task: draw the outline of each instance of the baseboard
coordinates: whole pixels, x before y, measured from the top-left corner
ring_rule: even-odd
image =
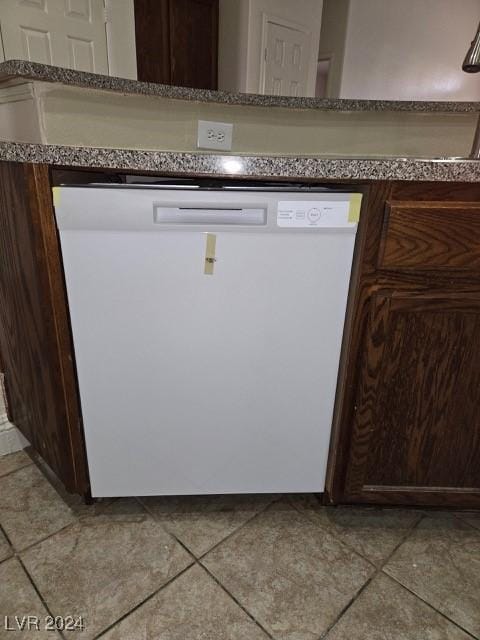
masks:
[[[5,428],[8,425],[1,425],[2,429],[0,431],[0,457],[18,451],[27,447],[29,443],[20,432],[17,428],[12,425]]]

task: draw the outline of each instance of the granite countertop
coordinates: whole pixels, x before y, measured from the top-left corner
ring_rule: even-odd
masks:
[[[114,169],[121,171],[149,171],[172,175],[266,178],[344,180],[391,180],[480,182],[480,161],[476,160],[447,158],[443,159],[387,158],[376,159],[274,156],[240,156],[198,153],[146,151],[138,150],[63,146],[6,142],[0,142],[0,160],[20,162],[43,163],[60,166]]]
[[[146,95],[177,99],[224,104],[257,106],[346,111],[404,111],[427,112],[480,112],[480,102],[412,101],[333,99],[320,99],[316,98],[275,96],[195,89],[139,81],[78,71],[21,60],[9,60],[0,64],[0,81],[16,78],[59,83],[86,88],[114,91],[124,94]]]
[[[231,155],[200,152],[174,152],[131,149],[83,147],[0,141],[0,160],[49,164],[60,166],[153,172],[174,175],[265,178],[344,180],[407,180],[480,182],[480,161],[460,158],[344,158],[319,156]],[[317,99],[238,94],[192,89],[149,83],[82,72],[25,61],[10,60],[0,64],[0,82],[14,79],[34,80],[94,89],[113,91],[123,94],[147,95],[193,101],[241,105],[348,111],[387,111],[448,112],[465,113],[480,112],[480,102],[407,102]]]

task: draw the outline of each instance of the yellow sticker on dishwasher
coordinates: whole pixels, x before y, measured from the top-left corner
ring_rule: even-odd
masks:
[[[216,260],[215,256],[216,244],[216,235],[211,233],[206,233],[206,246],[205,257],[204,274],[209,275],[213,275],[214,271],[214,265]]]
[[[60,188],[58,187],[53,187],[52,190],[53,197],[53,201],[54,207],[56,207],[60,205]]]
[[[360,217],[360,213],[362,198],[362,194],[358,193],[355,193],[350,195],[349,205],[348,220],[349,223],[358,223]]]

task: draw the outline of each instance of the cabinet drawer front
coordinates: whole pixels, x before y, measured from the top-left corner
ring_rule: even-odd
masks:
[[[480,205],[468,203],[387,203],[384,231],[378,266],[384,269],[408,269],[412,268],[425,270],[448,269],[474,271],[480,270]]]

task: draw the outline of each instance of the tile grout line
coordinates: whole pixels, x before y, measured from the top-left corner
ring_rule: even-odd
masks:
[[[83,516],[76,513],[74,510],[63,497],[59,493],[59,496],[62,501],[72,513],[73,520],[57,530],[40,538],[34,542],[27,545],[27,546],[17,550],[0,523],[0,529],[4,534],[8,541],[13,551],[13,556],[19,555],[31,550],[35,546],[40,544],[60,533],[76,525],[81,523],[84,518],[91,517],[87,514]],[[105,504],[109,505],[113,503],[115,498],[110,501],[105,503]]]
[[[35,546],[40,544],[71,527],[78,523],[77,517],[75,517],[75,520],[65,525],[56,531],[43,537],[21,549],[15,551],[15,555],[19,555],[26,552],[31,550]],[[13,548],[13,543],[12,546]]]
[[[190,548],[186,545],[174,534],[166,529],[162,523],[139,497],[134,498],[149,516],[191,556],[193,560],[187,567],[173,577],[154,592],[110,625],[98,633],[93,640],[98,640],[103,635],[116,626],[135,611],[157,595],[185,572],[195,566],[201,567],[228,596],[232,600],[244,611],[247,615],[271,640],[276,640],[262,626],[253,616],[249,611],[245,609],[227,589],[221,583],[199,560],[203,557],[250,521],[269,507],[275,500],[268,503],[262,510],[257,513],[214,546],[199,557],[196,556]]]
[[[33,588],[47,612],[52,618],[56,618],[52,613],[52,612],[45,599],[42,595],[35,582],[30,574],[27,569],[21,557],[18,555],[16,557],[24,571],[27,577]],[[56,629],[56,631],[62,639],[66,639],[64,635],[60,630]]]
[[[66,525],[60,529],[40,539],[35,542],[30,544],[23,548],[17,549],[10,538],[2,525],[0,523],[0,530],[3,534],[7,541],[11,549],[12,553],[11,555],[0,562],[0,564],[11,558],[20,558],[21,554],[29,551],[38,544],[40,544],[64,530],[74,525],[75,521]],[[23,559],[22,562],[23,565]]]
[[[5,538],[10,549],[11,553],[11,554],[2,560],[0,561],[0,565],[4,562],[16,556],[16,552],[11,541],[4,528],[0,522],[0,532]]]
[[[4,478],[6,478],[24,469],[29,466],[30,466],[34,464],[33,460],[30,460],[30,461],[23,465],[0,475],[0,481]]]
[[[480,523],[478,527],[477,526],[472,524],[465,519],[455,513],[454,512],[454,517],[460,521],[458,522],[462,522],[471,528],[472,528],[480,534]],[[478,514],[471,514],[475,517],[480,517],[480,514],[476,513]]]
[[[94,640],[104,634],[156,595],[181,575],[196,564],[196,557],[185,545],[169,532],[164,531],[177,541],[188,554],[190,556],[191,562],[183,569],[172,577],[166,582],[114,622],[94,636]],[[74,515],[74,521],[66,525],[57,531],[25,548],[21,552],[29,550],[36,545],[77,524],[81,524],[82,516],[77,514],[69,507]],[[36,586],[18,554],[18,557],[32,584],[49,614],[51,615],[50,611]],[[156,520],[151,513],[141,501],[136,498],[133,498],[150,517],[155,521]],[[107,504],[112,504],[115,500],[110,500]],[[58,631],[58,632],[64,640],[64,635]],[[17,552],[13,555],[17,556]]]
[[[218,542],[201,554],[197,555],[192,551],[163,525],[162,521],[156,517],[154,513],[142,502],[141,498],[135,498],[157,523],[161,525],[167,533],[176,539],[181,545],[185,547],[194,558],[199,561],[203,559],[204,557],[226,541],[248,524],[267,510],[271,506],[283,498],[283,494],[276,498],[275,498],[242,523]]]
[[[221,582],[216,576],[212,574],[208,568],[202,563],[202,559],[212,551],[219,546],[257,517],[266,511],[269,507],[282,499],[285,495],[282,494],[271,501],[264,507],[243,523],[215,545],[199,556],[197,556],[174,534],[169,531],[166,532],[173,537],[187,552],[193,556],[195,560],[195,564],[201,567],[228,596],[271,640],[276,640],[237,599]],[[152,517],[157,522],[161,524],[148,507],[144,504],[140,498],[136,498],[141,505]]]
[[[95,640],[115,626],[141,606],[147,602],[161,591],[183,573],[197,564],[206,570],[205,566],[198,561],[235,533],[249,522],[262,513],[272,505],[283,497],[282,494],[267,504],[264,508],[259,511],[198,558],[184,543],[164,527],[162,523],[155,516],[141,499],[137,497],[133,498],[152,519],[163,528],[165,532],[175,540],[188,554],[192,560],[186,567],[149,595],[143,600],[107,627],[94,636]],[[77,524],[81,523],[82,516],[76,514],[67,503],[67,505],[74,515],[74,520],[58,530],[40,539],[17,552],[8,536],[0,524],[0,526],[13,552],[13,554],[4,560],[18,558],[31,583],[42,603],[46,608],[49,615],[52,615],[44,600],[27,570],[19,554],[30,550],[37,545],[40,544],[59,533]],[[244,610],[241,605],[237,603],[258,626],[263,629],[248,611]],[[236,602],[235,598],[219,583],[222,589]],[[63,639],[63,634],[59,631],[57,631]],[[14,473],[20,469],[10,472]]]
[[[275,640],[274,636],[263,627],[263,626],[244,605],[242,605],[238,599],[232,594],[228,590],[212,572],[198,559],[197,563],[214,581],[237,605],[271,640]]]
[[[423,519],[422,513],[419,518],[406,532],[398,543],[379,566],[374,565],[375,569],[374,573],[356,593],[343,609],[332,624],[328,627],[326,631],[322,633],[318,640],[322,640],[327,639],[328,634],[331,632],[345,614],[359,597],[379,574],[383,572],[383,567],[386,565],[397,550],[407,540]]]
[[[10,538],[7,534],[3,526],[0,523],[0,530],[5,537],[12,551],[12,555],[7,558],[3,561],[14,559],[18,561],[37,595],[47,612],[47,614],[54,618],[52,612],[33,579],[26,567],[20,554],[23,550],[21,552],[16,550]],[[63,639],[66,640],[61,630],[56,629],[57,634]],[[45,538],[35,543],[25,549],[29,549],[39,542],[40,542],[48,538]]]
[[[391,579],[403,589],[415,597],[415,598],[423,603],[442,617],[447,620],[451,623],[456,627],[461,630],[469,636],[474,640],[479,640],[479,637],[474,635],[469,631],[462,626],[457,622],[441,611],[422,597],[402,583],[396,578],[382,569],[381,573]]]
[[[332,536],[335,540],[345,547],[351,552],[363,560],[366,561],[376,569],[378,568],[370,559],[358,551],[348,543],[341,539],[336,533],[331,531],[325,526],[314,518],[310,517],[307,511],[302,509],[298,507],[294,504],[289,502],[294,509],[300,514],[304,515],[311,523],[315,525],[320,529]],[[324,505],[318,505],[323,509]]]
[[[479,640],[480,639],[434,606],[422,597],[409,588],[392,575],[385,570],[387,564],[397,550],[402,545],[397,545],[397,546],[380,568],[380,572],[392,580],[403,589],[441,616],[475,640]],[[401,544],[403,544],[424,519],[431,517],[427,512],[423,512],[421,517],[412,529],[408,536],[407,535]],[[452,511],[454,518],[457,518],[456,513]],[[469,523],[464,523],[466,524],[476,529],[473,525],[469,525]]]
[[[164,589],[189,570],[197,563],[194,559],[190,564],[173,576],[153,592],[148,595],[148,596],[119,618],[96,634],[93,638],[93,640],[97,640],[102,636],[115,627],[141,607],[156,596]]]
[[[230,538],[242,529],[248,524],[261,515],[269,508],[275,503],[280,501],[284,497],[283,494],[279,497],[274,499],[241,524],[237,528],[222,539],[206,551],[199,555],[197,559],[201,562],[205,556],[213,551]]]
[[[197,558],[195,554],[191,551],[189,547],[185,544],[175,535],[166,529],[161,522],[157,519],[153,513],[140,499],[135,497],[134,499],[138,502],[143,509],[152,519],[156,523],[161,526],[162,530],[168,535],[172,538],[191,556],[193,560],[193,564],[197,562]]]
[[[324,640],[330,632],[336,625],[344,614],[370,583],[381,573],[391,579],[403,589],[412,595],[416,599],[422,602],[438,614],[447,620],[457,628],[463,631],[474,640],[480,639],[445,614],[434,607],[433,605],[411,590],[394,577],[384,570],[386,566],[395,553],[407,540],[417,528],[424,519],[428,518],[428,514],[422,512],[417,522],[412,526],[379,567],[372,577],[367,582],[357,593],[333,624],[329,628],[318,640]],[[474,528],[473,525],[469,525]]]
[[[345,613],[349,610],[354,603],[363,592],[371,583],[375,577],[379,574],[381,570],[377,569],[358,590],[347,604],[343,608],[340,612],[335,619],[327,628],[318,638],[318,640],[324,640],[334,628],[342,618]]]

